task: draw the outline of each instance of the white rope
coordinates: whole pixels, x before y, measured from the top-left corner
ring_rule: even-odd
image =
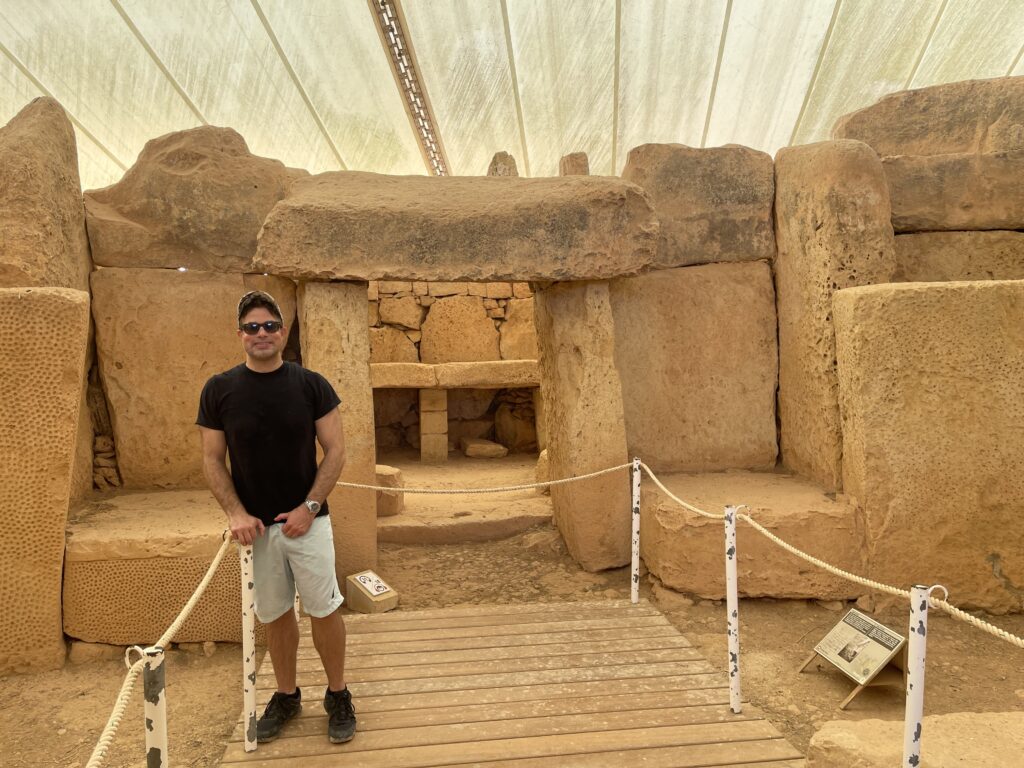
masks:
[[[199,585],[178,616],[163,635],[154,645],[166,648],[190,614],[205,591],[230,544],[232,543],[232,539],[226,535],[225,531],[223,543]]]
[[[390,487],[344,482],[337,482],[337,486],[389,492],[399,492],[414,494],[438,494],[443,495],[462,494],[500,493],[554,486],[589,479],[631,467],[633,462],[627,463],[582,475],[542,482],[500,487],[459,489]]]
[[[771,541],[797,556],[832,574],[874,590],[899,597],[910,598],[910,591],[901,589],[876,581],[859,576],[834,566],[802,551],[781,539],[745,513],[738,513],[737,518],[743,520]],[[1006,641],[1020,648],[1024,648],[1024,639],[1014,635],[990,623],[969,614],[944,600],[931,598],[931,605],[945,612],[954,618],[970,624],[998,638]],[[641,463],[641,467],[661,490],[672,500],[687,509],[703,517],[714,519],[722,519],[724,514],[709,513],[685,502],[666,488],[646,464]]]
[[[100,768],[117,730],[133,691],[134,684],[144,664],[144,660],[140,659],[129,667],[110,716],[85,768]]]

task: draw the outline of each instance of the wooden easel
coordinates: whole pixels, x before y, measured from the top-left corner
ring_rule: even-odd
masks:
[[[857,685],[854,689],[842,702],[839,706],[839,710],[845,710],[855,697],[868,687],[881,686],[901,686],[905,688],[907,675],[907,646],[905,642],[901,651],[865,683]],[[813,651],[797,672],[803,673],[820,654]]]

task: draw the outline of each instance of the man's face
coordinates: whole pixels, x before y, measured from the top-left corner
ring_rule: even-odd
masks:
[[[270,360],[282,353],[286,340],[286,330],[282,324],[281,329],[273,333],[268,333],[266,329],[261,327],[256,335],[248,335],[241,330],[237,332],[242,341],[245,353],[248,357],[258,360]],[[277,319],[270,311],[263,307],[255,307],[247,312],[242,318],[240,323],[263,323],[267,321],[277,321]]]

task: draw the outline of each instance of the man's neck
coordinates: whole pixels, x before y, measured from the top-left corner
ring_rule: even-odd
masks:
[[[275,371],[283,365],[283,359],[281,355],[278,355],[273,358],[265,360],[260,360],[247,356],[245,364],[249,370],[259,373],[269,373]]]

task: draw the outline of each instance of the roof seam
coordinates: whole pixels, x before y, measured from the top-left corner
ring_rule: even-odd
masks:
[[[616,0],[615,7],[615,33],[614,56],[613,91],[612,139],[611,146],[611,175],[619,175],[617,160],[619,132],[620,71],[621,55],[621,0]]]
[[[517,70],[511,36],[510,25],[506,0],[500,0],[507,55],[512,82],[517,121],[520,135],[524,169],[526,176],[531,176],[529,156],[527,145],[525,126]]]
[[[838,17],[842,0],[836,0],[831,19],[821,46],[816,64],[810,80],[799,112],[793,127],[788,145],[792,146],[795,140],[810,101],[810,98],[816,84],[827,50],[829,46]]]
[[[708,136],[714,103],[716,96],[722,62],[724,54],[732,7],[732,0],[727,0],[714,72],[700,146],[704,148]]]
[[[948,4],[948,0],[942,0],[939,9],[934,18],[928,34],[917,56],[913,67],[904,85],[904,90],[909,89],[931,44],[935,33]]]
[[[1009,69],[1007,71],[1006,76],[1011,76],[1014,70],[1024,54],[1024,45],[1023,43],[1016,56],[1010,65]]]

